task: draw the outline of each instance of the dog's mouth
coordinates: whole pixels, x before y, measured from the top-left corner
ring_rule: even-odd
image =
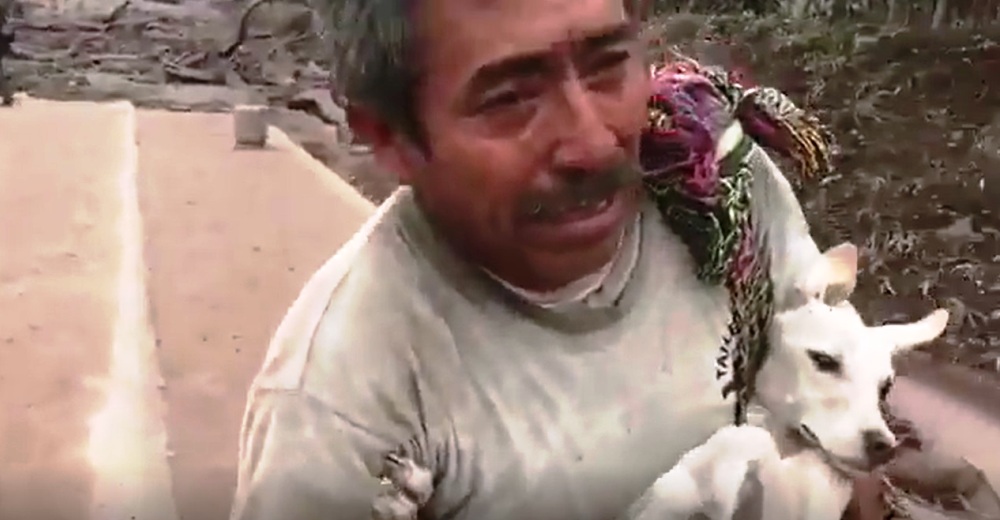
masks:
[[[836,455],[825,448],[815,433],[806,424],[800,424],[797,429],[792,430],[793,437],[795,437],[804,448],[810,449],[819,453],[827,464],[836,472],[847,478],[852,479],[868,475],[877,468],[863,461],[853,458],[847,458]]]

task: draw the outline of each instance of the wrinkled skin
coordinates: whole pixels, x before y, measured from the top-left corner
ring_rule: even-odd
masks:
[[[638,138],[644,126],[649,81],[636,21],[626,13],[620,0],[527,0],[491,1],[435,0],[421,3],[416,14],[421,78],[417,115],[424,132],[423,146],[406,136],[353,111],[352,126],[375,145],[376,158],[414,189],[423,207],[458,252],[517,286],[535,290],[555,289],[600,269],[612,259],[625,226],[637,216],[638,179],[611,183],[613,174],[637,163]],[[597,211],[563,211],[566,207],[590,198],[613,201],[609,209]],[[534,214],[537,207],[546,210],[544,215]]]

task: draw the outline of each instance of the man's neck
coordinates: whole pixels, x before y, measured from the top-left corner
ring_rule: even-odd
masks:
[[[593,294],[611,285],[616,286],[613,292],[620,293],[625,283],[615,284],[619,277],[628,277],[638,258],[640,231],[639,216],[636,221],[623,232],[619,240],[616,252],[612,259],[598,270],[559,288],[549,291],[534,291],[521,288],[484,269],[488,275],[510,291],[529,303],[545,308],[553,308],[568,304],[583,302]]]

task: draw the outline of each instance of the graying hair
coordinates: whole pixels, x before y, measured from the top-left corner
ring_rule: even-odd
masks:
[[[324,43],[330,53],[332,89],[339,104],[359,106],[371,111],[389,125],[412,135],[417,131],[413,95],[418,77],[415,70],[411,41],[410,9],[415,0],[313,0],[316,9],[323,21]]]
[[[410,137],[420,139],[422,127],[417,120],[414,95],[420,78],[414,51],[413,33],[410,17],[417,0],[312,0],[323,21],[325,43],[330,51],[332,88],[339,103],[360,106],[372,112],[395,129],[402,131]],[[624,0],[628,12],[641,14],[649,0]]]

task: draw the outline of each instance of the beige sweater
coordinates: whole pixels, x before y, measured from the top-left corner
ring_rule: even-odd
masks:
[[[386,202],[360,232],[312,277],[276,332],[264,366],[251,389],[242,437],[238,487],[232,520],[366,519],[378,486],[376,476],[386,453],[399,448],[436,475],[435,491],[421,518],[478,520],[563,518],[577,520],[607,520],[620,514],[685,453],[732,419],[732,403],[723,399],[714,368],[728,313],[725,291],[699,283],[684,245],[666,229],[653,208],[646,208],[639,227],[639,253],[629,268],[613,266],[601,290],[583,300],[557,306],[530,305],[482,272],[458,260],[427,225],[408,190],[402,189]],[[773,270],[781,292],[801,262],[818,255],[789,185],[762,151],[753,150],[756,166],[755,203],[776,254]]]

